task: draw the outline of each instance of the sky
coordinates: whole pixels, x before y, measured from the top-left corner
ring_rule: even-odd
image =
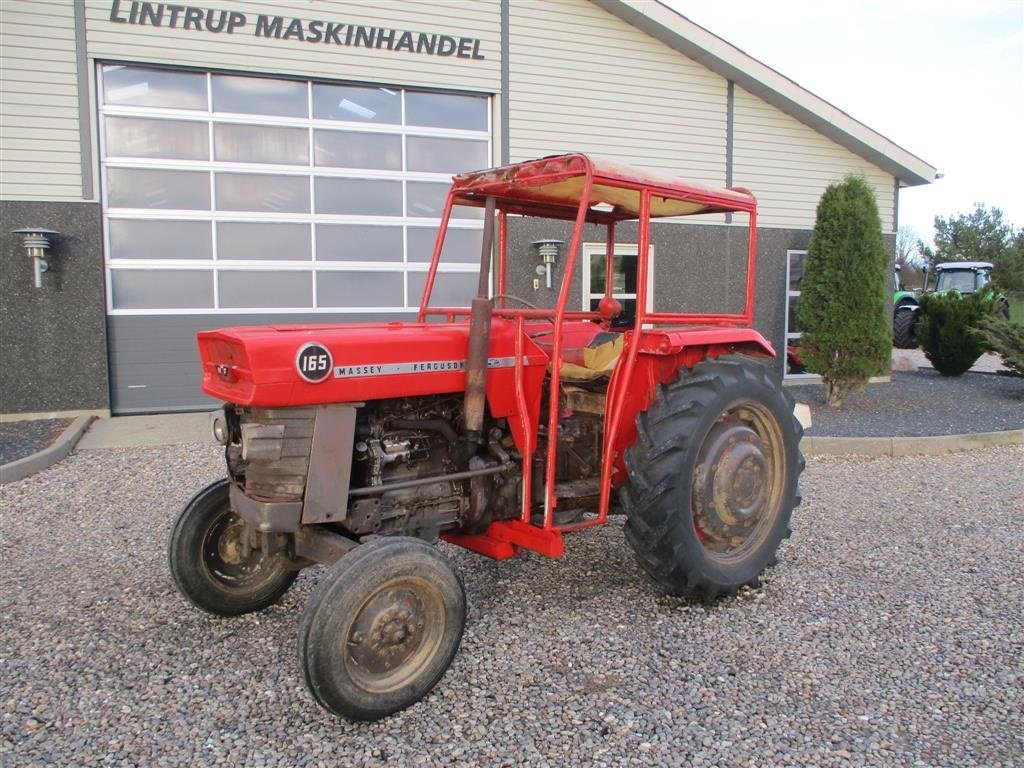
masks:
[[[928,185],[905,188],[900,193],[899,220],[927,243],[934,237],[933,219],[973,211],[976,203],[1003,209],[1004,220],[1024,229],[1024,0],[845,0],[841,3],[825,0],[662,0],[665,4],[830,103],[938,169],[943,177]]]

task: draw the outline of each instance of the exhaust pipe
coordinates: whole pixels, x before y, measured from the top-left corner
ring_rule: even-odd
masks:
[[[466,368],[466,385],[464,401],[464,423],[465,461],[469,460],[483,442],[483,424],[485,408],[486,386],[492,307],[488,294],[491,259],[494,237],[495,198],[490,196],[486,198],[483,235],[477,296],[472,301],[469,328],[469,335]]]

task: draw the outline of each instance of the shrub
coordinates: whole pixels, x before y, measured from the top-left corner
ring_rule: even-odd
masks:
[[[997,315],[985,315],[980,322],[979,331],[983,341],[987,347],[1001,356],[1005,365],[1010,369],[1013,375],[1024,377],[1024,325],[1007,320]]]
[[[995,304],[984,292],[980,291],[963,296],[954,290],[943,294],[926,294],[921,297],[921,319],[916,328],[917,340],[935,369],[945,376],[958,376],[969,370],[988,347],[979,330],[983,319],[994,314]]]
[[[1024,294],[1017,296],[1012,296],[1008,297],[1010,320],[1018,324],[1024,324]]]
[[[891,297],[889,293],[890,255],[886,248],[874,193],[864,179],[848,175],[843,181],[829,186],[818,203],[816,222],[808,251],[797,312],[798,327],[801,332],[801,354],[807,370],[822,375],[828,406],[839,406],[848,391],[887,369],[891,353]]]

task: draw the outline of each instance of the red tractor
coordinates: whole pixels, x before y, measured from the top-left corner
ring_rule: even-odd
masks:
[[[456,176],[449,191],[416,322],[239,327],[199,333],[204,392],[227,402],[214,424],[215,437],[225,446],[227,476],[199,492],[182,510],[169,537],[169,566],[181,594],[201,609],[224,617],[262,609],[279,600],[302,568],[319,563],[329,566],[302,615],[298,649],[306,683],[315,699],[330,712],[360,721],[379,718],[416,702],[436,685],[456,654],[465,621],[465,594],[459,577],[431,543],[438,538],[500,561],[525,550],[560,557],[565,534],[605,524],[613,511],[625,514],[625,535],[643,569],[666,591],[708,600],[754,585],[787,535],[803,463],[791,398],[775,383],[772,346],[752,327],[755,268],[756,200],[744,189],[715,190],[573,153]],[[749,224],[740,230],[747,263],[743,312],[706,314],[649,311],[651,219],[712,213],[746,213]],[[572,223],[571,241],[554,307],[540,308],[509,294],[509,228],[522,216]],[[484,221],[477,294],[469,307],[432,307],[430,301],[452,212],[457,205],[481,209]],[[595,311],[569,310],[572,278],[587,225],[601,225],[606,233],[605,292]],[[638,221],[636,311],[627,328],[615,322],[622,308],[613,295],[616,225]]]

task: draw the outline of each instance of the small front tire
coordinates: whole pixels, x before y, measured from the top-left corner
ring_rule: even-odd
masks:
[[[332,566],[308,602],[300,627],[298,649],[306,685],[318,703],[333,714],[360,721],[375,720],[410,706],[431,691],[447,670],[460,644],[465,622],[466,603],[462,582],[444,557],[425,541],[405,536],[389,536],[361,545]]]
[[[211,484],[198,493],[185,505],[172,528],[168,549],[170,571],[181,594],[200,609],[219,616],[234,616],[263,609],[276,602],[289,588],[297,575],[281,557],[266,557],[262,550],[245,546],[246,524],[230,507],[228,480],[222,479]]]

